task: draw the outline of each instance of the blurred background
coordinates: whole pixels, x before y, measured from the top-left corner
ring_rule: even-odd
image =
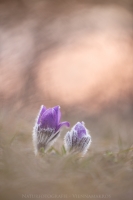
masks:
[[[62,113],[62,120],[70,121],[71,127],[78,121],[85,121],[87,127],[90,131],[92,138],[92,144],[91,149],[97,151],[102,151],[106,149],[115,151],[121,148],[127,148],[133,144],[133,125],[132,121],[133,117],[133,0],[110,0],[106,1],[102,0],[93,1],[89,0],[15,0],[0,0],[0,119],[1,141],[12,143],[12,148],[19,148],[19,150],[30,152],[32,154],[33,150],[31,134],[35,119],[39,109],[42,104],[49,108],[60,104]],[[62,140],[59,140],[55,145],[59,149],[62,145]],[[60,138],[63,139],[66,130],[64,130]]]

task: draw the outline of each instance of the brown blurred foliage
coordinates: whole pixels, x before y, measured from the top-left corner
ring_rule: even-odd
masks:
[[[59,1],[61,0],[37,1],[15,0],[13,1],[0,1],[0,42],[1,46],[0,51],[0,103],[1,107],[9,105],[15,108],[22,108],[26,105],[33,105],[38,107],[41,103],[50,106],[56,104],[60,104],[71,108],[74,106],[87,110],[87,107],[91,107],[90,112],[96,112],[106,107],[118,106],[124,103],[126,107],[132,107],[133,97],[133,57],[133,42],[132,38],[133,28],[132,1],[86,1],[82,0],[76,1]]]

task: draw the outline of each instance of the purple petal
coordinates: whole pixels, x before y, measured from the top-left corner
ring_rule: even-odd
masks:
[[[47,128],[56,129],[57,125],[57,119],[55,110],[52,108],[50,108],[46,110],[43,114],[41,118],[41,123],[40,127],[43,128]]]
[[[56,132],[58,130],[63,126],[70,127],[70,123],[66,121],[65,122],[61,122],[57,127]]]
[[[39,112],[37,123],[39,124],[41,119],[41,117],[46,110],[46,109],[47,108],[42,105]]]
[[[57,125],[59,124],[61,117],[60,106],[56,106],[52,109],[54,109],[56,113]]]
[[[83,123],[78,122],[75,126],[74,128],[77,132],[78,136],[78,138],[81,138],[85,136],[86,134],[86,128],[85,128]]]

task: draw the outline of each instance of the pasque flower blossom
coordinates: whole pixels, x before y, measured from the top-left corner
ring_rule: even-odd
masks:
[[[75,124],[71,130],[72,131],[67,132],[66,136],[65,134],[64,143],[65,147],[67,152],[78,152],[84,154],[85,154],[89,147],[91,143],[91,137],[88,130],[86,128],[84,122],[79,122]]]
[[[60,129],[62,126],[66,126],[68,127],[70,126],[69,122],[60,122],[61,117],[60,106],[56,106],[52,108],[47,109],[42,105],[37,118],[36,121],[33,131],[33,141],[35,150],[35,154],[37,154],[39,152],[40,148],[44,148],[44,150],[45,150],[53,144],[59,135],[60,133]]]

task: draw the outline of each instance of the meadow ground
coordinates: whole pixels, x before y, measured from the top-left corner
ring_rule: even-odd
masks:
[[[132,144],[133,138],[132,133],[133,127],[132,120],[132,116],[113,111],[103,113],[96,116],[81,116],[79,112],[74,114],[68,113],[62,117],[69,120],[72,126],[78,119],[82,118],[85,122],[87,127],[90,131],[92,138],[92,144],[86,156],[82,158],[78,155],[67,155],[63,146],[63,139],[67,130],[64,128],[59,139],[48,152],[39,156],[35,157],[32,142],[32,130],[34,123],[35,113],[28,115],[28,111],[25,115],[21,114],[13,114],[12,111],[2,111],[0,119],[0,195],[2,200],[37,199],[109,199],[118,200],[133,199],[133,148]]]

